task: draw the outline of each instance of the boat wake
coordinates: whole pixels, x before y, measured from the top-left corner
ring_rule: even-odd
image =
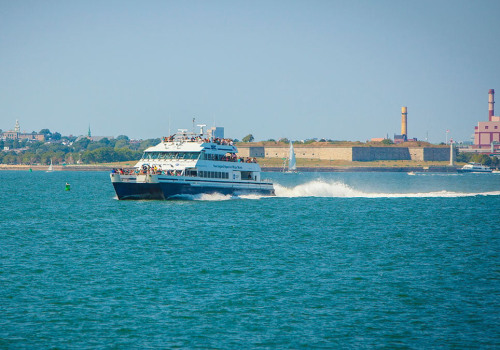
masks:
[[[315,180],[292,187],[286,187],[276,183],[274,185],[277,197],[252,194],[227,195],[216,193],[192,195],[179,195],[172,198],[173,199],[193,201],[216,201],[239,200],[253,200],[267,198],[274,198],[278,197],[285,198],[312,197],[335,198],[448,198],[463,197],[486,196],[500,196],[500,191],[482,192],[457,192],[444,190],[438,191],[422,192],[402,193],[366,192],[355,189],[346,184],[336,181],[327,181]]]
[[[290,188],[275,184],[276,196],[292,198],[297,197],[311,197],[356,198],[422,198],[445,197],[449,198],[456,197],[466,197],[496,195],[500,195],[500,191],[485,192],[479,193],[473,193],[446,191],[447,190],[429,192],[407,193],[377,193],[365,192],[354,189],[344,183],[338,182],[328,182],[316,180]]]

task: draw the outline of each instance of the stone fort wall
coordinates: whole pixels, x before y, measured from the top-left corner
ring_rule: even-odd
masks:
[[[448,161],[450,158],[450,152],[449,148],[424,147],[324,147],[301,147],[299,145],[294,147],[295,149],[296,158],[331,160],[364,161],[391,160],[405,160],[428,161]],[[285,146],[244,146],[238,146],[239,153],[237,155],[245,157],[268,158],[284,158],[288,157],[289,148]]]

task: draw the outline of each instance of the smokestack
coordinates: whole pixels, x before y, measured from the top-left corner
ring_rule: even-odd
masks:
[[[407,138],[407,107],[402,107],[401,110],[402,116],[401,129],[401,133],[405,140],[406,142]]]
[[[492,118],[494,115],[494,89],[490,89],[489,92],[489,121],[491,121],[494,119]]]

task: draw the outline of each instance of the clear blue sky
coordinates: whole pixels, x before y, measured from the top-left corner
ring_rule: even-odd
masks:
[[[90,123],[94,135],[127,135],[134,139],[166,136],[169,128],[191,128],[193,116],[200,123],[224,126],[228,137],[241,138],[250,132],[259,140],[285,137],[293,139],[324,138],[365,141],[370,138],[400,133],[401,106],[408,106],[408,136],[438,142],[444,141],[446,129],[455,140],[469,140],[477,121],[488,120],[487,89],[496,88],[500,99],[500,1],[496,0],[340,1],[75,1],[22,1],[0,0],[0,129],[11,130],[18,118],[23,131],[38,131],[43,128],[75,135],[85,134]]]

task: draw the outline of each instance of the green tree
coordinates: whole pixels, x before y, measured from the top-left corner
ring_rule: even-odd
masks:
[[[110,144],[110,140],[107,138],[105,137],[98,141],[99,145],[100,144],[108,146]]]
[[[17,157],[15,153],[11,152],[10,152],[6,154],[5,155],[3,159],[4,163],[5,164],[17,164]]]
[[[42,146],[43,146],[43,142],[39,141],[34,141],[36,142],[30,142],[28,146],[29,149],[33,151],[35,151]]]
[[[160,143],[161,140],[158,138],[156,139],[151,139],[145,140],[140,143],[139,150],[143,150],[147,148],[155,145],[159,143]]]
[[[394,144],[393,140],[389,139],[384,139],[380,142],[385,145],[390,145]]]
[[[103,144],[100,144],[96,142],[92,142],[87,146],[87,150],[89,151],[93,151],[100,148],[104,146]]]
[[[479,154],[475,153],[471,158],[472,162],[479,163],[485,165],[490,165],[492,161],[491,162],[491,158],[488,155],[484,154]]]
[[[85,151],[84,153],[83,151],[81,158],[83,162],[88,164],[89,163],[95,163],[95,154],[92,152],[94,151]]]
[[[471,158],[472,154],[463,152],[459,152],[456,158],[457,163],[458,162],[462,162],[466,163],[471,162]]]
[[[128,148],[129,144],[129,141],[124,139],[119,139],[121,140],[117,140],[114,146],[115,149]]]
[[[29,164],[29,165],[33,164],[33,161],[35,157],[35,153],[31,152],[24,152],[26,153],[22,154],[22,163],[25,164]]]
[[[39,134],[43,134],[44,136],[44,138],[47,142],[48,138],[49,140],[52,134],[49,129],[44,129],[40,130]]]
[[[73,143],[72,147],[75,152],[79,152],[87,149],[88,145],[92,142],[87,138],[83,138]]]
[[[249,134],[243,138],[242,141],[245,142],[253,142],[254,140],[254,136],[251,134]]]
[[[113,149],[109,147],[103,147],[92,151],[95,155],[95,161],[99,163],[102,162],[110,162],[115,161],[115,153]]]

